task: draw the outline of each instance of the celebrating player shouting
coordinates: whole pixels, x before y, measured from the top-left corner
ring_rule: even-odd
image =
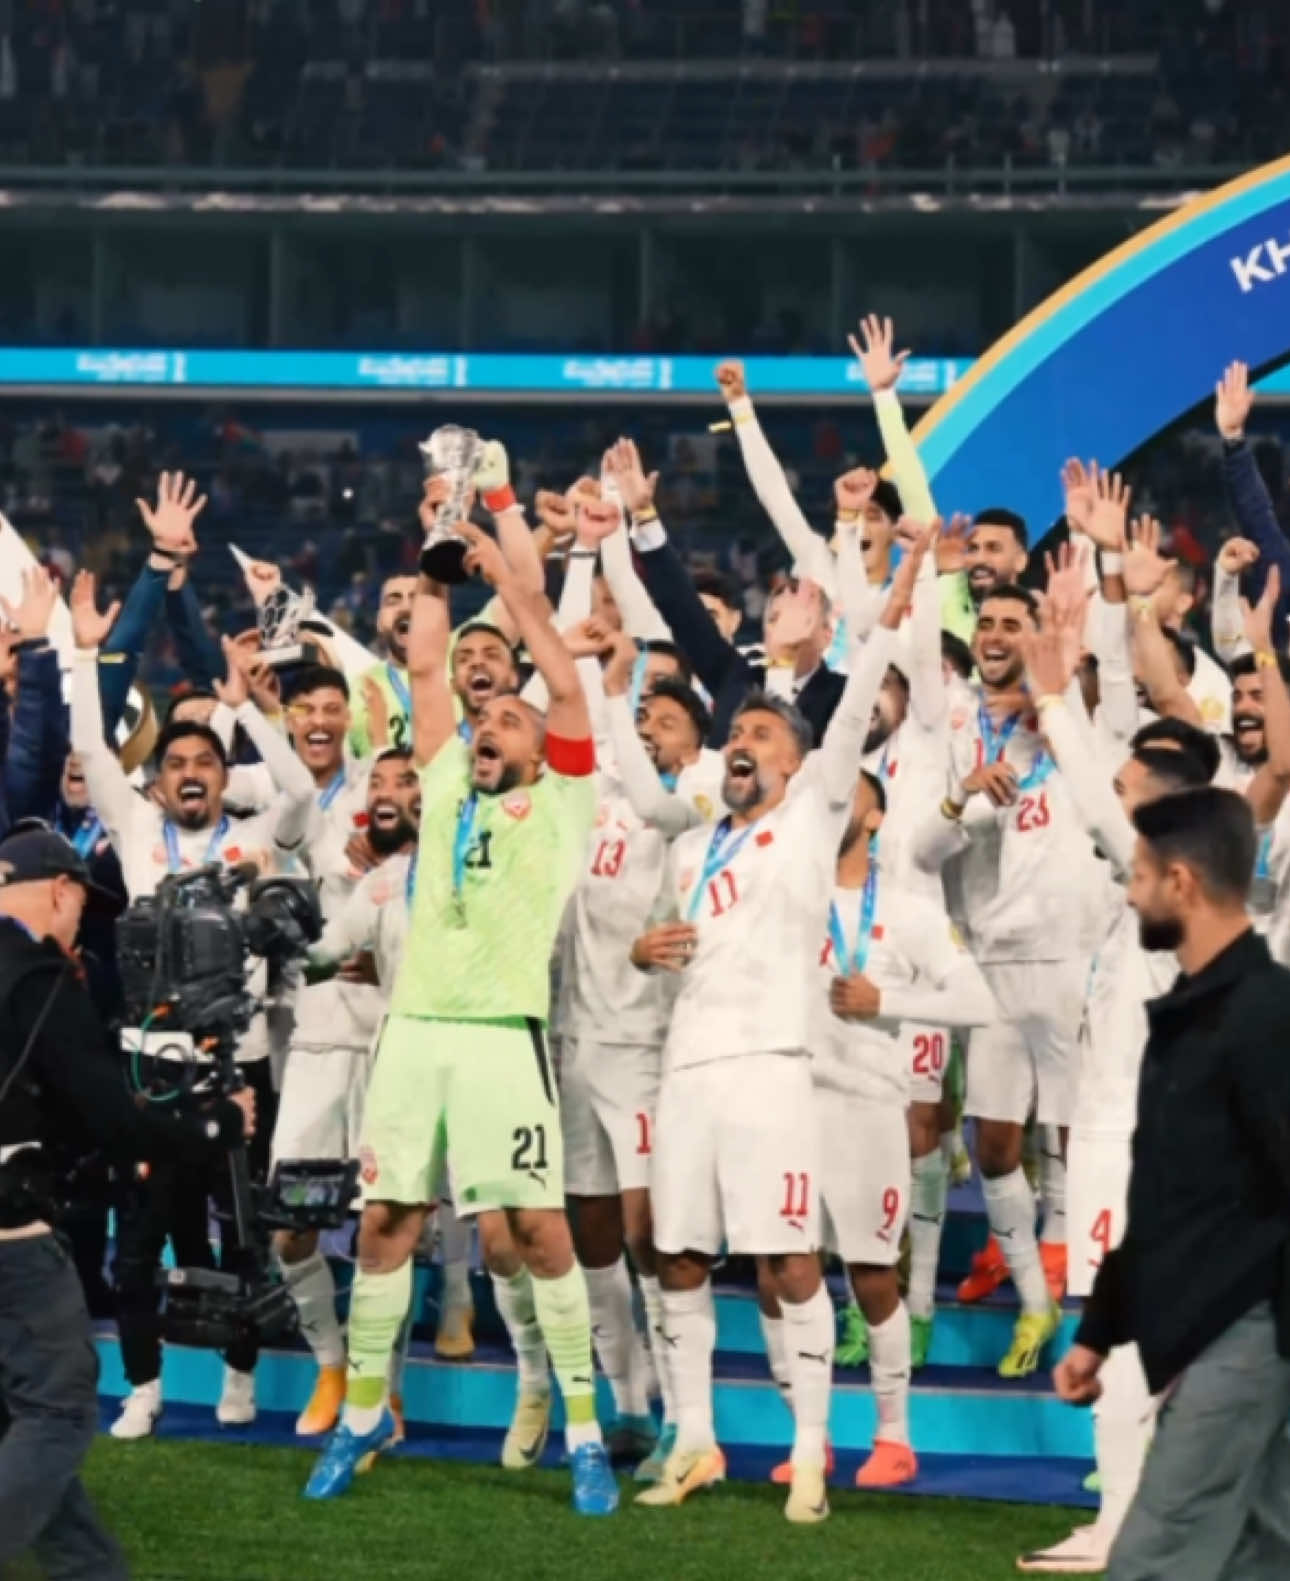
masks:
[[[559,1113],[546,1040],[551,946],[595,817],[594,756],[588,711],[573,661],[551,624],[545,598],[525,593],[493,540],[465,524],[469,560],[502,597],[545,681],[551,701],[545,721],[515,695],[497,695],[481,710],[470,747],[459,737],[446,672],[448,621],[445,600],[428,583],[415,602],[410,648],[414,749],[423,767],[421,828],[411,926],[367,1102],[361,1153],[366,1194],[349,1328],[349,1374],[344,1415],[305,1490],[311,1498],[331,1498],[347,1488],[360,1461],[388,1443],[395,1426],[385,1397],[388,1362],[411,1292],[411,1257],[436,1190],[445,1140],[456,1196],[465,1207],[482,1199],[503,1206],[533,1282],[537,1313],[564,1398],[577,1512],[611,1514],[618,1500],[596,1419],[587,1295],[563,1211],[563,1161]]]
[[[814,1023],[811,987],[838,847],[849,816],[865,732],[930,533],[902,561],[878,630],[864,647],[816,755],[810,753],[810,728],[791,706],[761,693],[746,697],[732,718],[722,796],[731,812],[716,824],[682,834],[672,849],[665,897],[677,918],[644,934],[633,948],[637,965],[683,971],[666,1047],[651,1181],[667,1350],[678,1419],[677,1441],[658,1484],[639,1495],[643,1504],[673,1505],[725,1475],[713,1425],[712,1380],[715,1317],[709,1271],[724,1242],[732,1252],[766,1255],[783,1315],[795,1430],[787,1518],[805,1524],[826,1518],[825,1444],[835,1323],[819,1267],[819,1160],[809,1051]]]

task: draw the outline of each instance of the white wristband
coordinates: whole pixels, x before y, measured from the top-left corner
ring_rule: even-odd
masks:
[[[1104,551],[1101,555],[1101,566],[1102,574],[1106,576],[1121,575],[1123,568],[1123,557],[1121,553]]]

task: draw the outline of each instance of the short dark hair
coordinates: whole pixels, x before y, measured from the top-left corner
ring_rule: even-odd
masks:
[[[1170,792],[1191,790],[1209,785],[1212,775],[1205,762],[1187,749],[1148,745],[1133,750],[1132,757],[1156,780],[1167,786]]]
[[[1002,599],[1018,602],[1024,605],[1033,620],[1038,624],[1039,620],[1039,604],[1034,594],[1028,589],[1016,583],[1000,583],[987,591],[982,599],[982,608],[986,602]]]
[[[999,526],[1011,531],[1022,549],[1028,549],[1028,529],[1025,519],[1015,512],[1004,507],[995,506],[985,508],[977,513],[973,519],[973,526]]]
[[[167,723],[160,733],[154,751],[154,763],[159,768],[163,762],[166,754],[172,744],[183,738],[196,737],[205,742],[216,754],[224,768],[228,766],[227,750],[220,736],[211,728],[194,720],[190,721],[181,720]]]
[[[729,609],[743,613],[743,599],[732,578],[719,571],[711,569],[700,569],[693,573],[692,580],[696,592],[714,597]]]
[[[284,687],[283,701],[288,704],[317,690],[330,689],[339,691],[348,702],[351,695],[345,674],[340,669],[322,664],[309,664],[302,667],[292,674],[288,683]]]
[[[1161,716],[1140,727],[1131,738],[1130,749],[1135,757],[1146,751],[1156,752],[1163,750],[1186,754],[1197,762],[1204,771],[1204,783],[1209,783],[1218,769],[1221,757],[1221,749],[1215,736],[1210,732],[1179,718],[1168,716]],[[1162,749],[1158,744],[1162,742],[1170,744]]]
[[[455,634],[455,644],[459,644],[467,636],[475,634],[484,634],[497,638],[511,654],[513,662],[518,663],[515,651],[505,633],[493,623],[482,620],[471,620],[464,624]]]
[[[872,500],[893,523],[898,521],[904,512],[900,494],[895,484],[888,479],[881,478],[873,490]]]
[[[1189,678],[1194,675],[1196,665],[1195,644],[1183,634],[1168,626],[1161,626],[1160,628],[1165,638],[1182,660],[1183,667]]]
[[[868,784],[872,790],[879,810],[885,815],[887,808],[887,796],[881,777],[864,768],[860,772],[860,779]]]
[[[1238,677],[1255,674],[1259,667],[1254,653],[1250,652],[1241,655],[1232,661],[1228,666],[1229,677],[1234,680]],[[1290,658],[1278,650],[1276,653],[1277,665],[1283,681],[1290,687]]]
[[[942,627],[941,634],[941,653],[943,662],[948,662],[952,669],[964,680],[970,679],[976,666],[969,645],[954,633]]]
[[[206,687],[190,686],[172,696],[167,706],[163,723],[163,728],[170,723],[177,708],[188,701],[211,701],[218,702],[218,696],[214,691]]]
[[[688,687],[693,681],[693,672],[691,664],[679,646],[669,639],[657,638],[644,641],[641,645],[641,653],[654,654],[671,658],[676,663],[679,677]]]
[[[706,740],[711,727],[711,717],[709,711],[697,693],[690,685],[672,677],[660,677],[653,686],[649,694],[642,699],[642,706],[654,697],[665,698],[677,703],[688,715],[696,731],[700,745]]]
[[[373,764],[395,760],[407,762],[412,762],[414,757],[412,746],[402,745],[404,746],[389,746],[378,751],[373,758]]]
[[[1210,785],[1171,794],[1140,805],[1133,814],[1134,827],[1160,864],[1178,861],[1194,870],[1207,894],[1218,900],[1242,900],[1248,892],[1255,865],[1257,840],[1253,816],[1248,800],[1234,791]]]
[[[748,693],[735,711],[731,723],[750,712],[767,712],[775,714],[789,726],[803,758],[812,750],[814,743],[812,728],[803,715],[793,704],[762,690],[754,689]]]

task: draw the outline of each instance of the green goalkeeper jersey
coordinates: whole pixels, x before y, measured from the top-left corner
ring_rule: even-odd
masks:
[[[524,1017],[546,1021],[549,1013],[549,962],[565,904],[579,872],[597,809],[591,743],[570,743],[547,737],[548,767],[535,783],[494,795],[472,792],[469,747],[454,735],[422,771],[422,813],[408,935],[390,1006],[393,1015],[472,1021]]]
[[[389,722],[387,746],[397,748],[411,745],[411,708],[409,684],[406,670],[399,668],[392,660],[380,661],[362,674],[357,684],[351,683],[351,710],[352,722],[349,737],[350,751],[355,758],[364,758],[374,752],[362,682],[371,678],[384,696]]]

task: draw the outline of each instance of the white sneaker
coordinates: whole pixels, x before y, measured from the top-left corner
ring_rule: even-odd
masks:
[[[1109,1560],[1110,1543],[1106,1532],[1095,1522],[1075,1529],[1067,1538],[1044,1549],[1029,1553],[1017,1559],[1017,1570],[1029,1574],[1080,1575],[1100,1574],[1106,1570]]]
[[[215,1411],[217,1421],[223,1426],[242,1426],[254,1422],[257,1414],[254,1373],[241,1372],[226,1365],[221,1397]]]
[[[123,1402],[120,1414],[110,1427],[110,1435],[116,1439],[125,1441],[142,1439],[152,1435],[161,1416],[162,1402],[160,1380],[155,1380],[143,1385],[135,1387]]]

